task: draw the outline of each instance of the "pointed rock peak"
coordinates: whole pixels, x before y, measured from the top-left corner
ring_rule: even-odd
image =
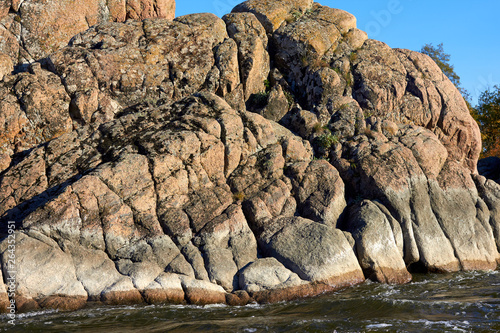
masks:
[[[296,19],[301,16],[313,7],[313,0],[286,0],[280,1],[258,0],[248,0],[236,6],[231,12],[250,12],[255,14],[268,33],[272,33],[280,27],[282,23],[288,20]]]

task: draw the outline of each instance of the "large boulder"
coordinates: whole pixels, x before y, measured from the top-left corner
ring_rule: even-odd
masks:
[[[302,218],[282,218],[275,222],[280,224],[281,228],[267,240],[265,245],[266,253],[275,257],[287,267],[298,275],[301,279],[325,285],[325,289],[355,284],[365,280],[356,257],[343,233],[337,229]]]
[[[384,283],[405,283],[411,281],[411,276],[408,272],[403,257],[403,238],[401,229],[398,223],[381,204],[369,201],[364,201],[357,205],[353,206],[349,214],[350,224],[350,230],[355,241],[358,258],[366,276],[374,280]]]
[[[17,308],[24,311],[36,309],[39,305],[69,310],[80,308],[87,300],[88,295],[82,284],[77,278],[71,255],[63,252],[52,239],[36,234],[31,236],[18,232],[13,234],[15,242],[15,246],[12,251],[8,246],[8,241],[3,241],[1,250],[2,262],[8,263],[10,258],[15,258],[13,262],[14,268],[10,269],[8,265],[2,265],[5,276],[12,276],[8,271],[15,270],[15,298]]]

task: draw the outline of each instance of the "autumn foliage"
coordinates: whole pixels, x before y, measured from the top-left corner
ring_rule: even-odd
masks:
[[[481,129],[483,144],[483,152],[482,157],[496,156],[500,156],[500,86],[496,86],[492,89],[490,89],[482,93],[480,97],[478,106],[474,109],[473,116],[478,122]]]

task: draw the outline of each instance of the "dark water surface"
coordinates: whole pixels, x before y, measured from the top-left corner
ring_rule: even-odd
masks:
[[[54,311],[36,312],[18,315],[15,328],[8,324],[5,315],[0,316],[0,330],[12,332],[137,332],[333,332],[500,332],[500,272],[473,272],[443,275],[415,275],[412,283],[400,286],[383,285],[369,282],[331,294],[311,299],[268,305],[251,305],[243,307],[216,306],[147,306],[92,308],[67,313]]]

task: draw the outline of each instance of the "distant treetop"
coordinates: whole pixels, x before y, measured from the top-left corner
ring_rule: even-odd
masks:
[[[429,56],[433,59],[443,72],[451,81],[456,87],[460,86],[460,77],[456,72],[455,74],[454,66],[449,63],[450,59],[450,55],[444,52],[443,43],[438,44],[436,48],[431,42],[430,44],[426,44],[422,47],[421,52]]]

